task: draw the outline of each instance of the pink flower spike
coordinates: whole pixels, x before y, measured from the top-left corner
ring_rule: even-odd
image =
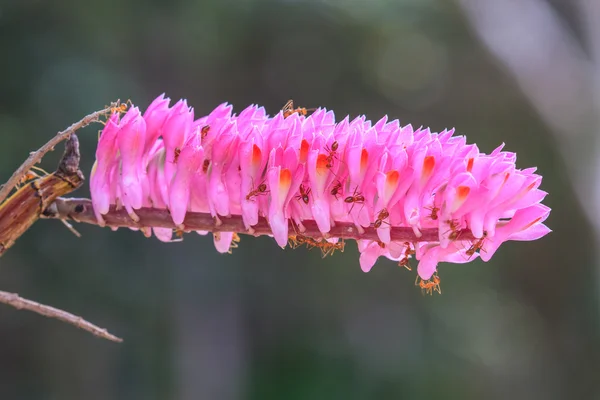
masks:
[[[412,125],[403,126],[386,116],[373,123],[361,115],[353,119],[346,117],[336,124],[333,112],[320,107],[307,115],[277,113],[270,117],[262,107],[251,105],[236,115],[226,102],[197,120],[184,99],[169,108],[170,100],[162,95],[154,100],[143,115],[133,106],[122,118],[116,113],[109,118],[100,137],[90,183],[94,212],[101,225],[111,209],[124,207],[132,218],[137,220],[136,210],[144,206],[169,211],[175,226],[181,228],[189,212],[210,214],[217,226],[224,223],[243,232],[271,235],[280,247],[286,246],[289,235],[305,234],[311,245],[333,250],[341,231],[358,240],[361,267],[366,273],[381,255],[406,267],[412,254],[419,261],[418,274],[424,280],[431,278],[440,262],[467,263],[479,257],[484,261],[490,260],[501,244],[509,240],[537,240],[551,231],[544,223],[551,210],[541,204],[547,193],[540,188],[542,178],[534,168],[516,169],[516,153],[504,151],[502,145],[486,155],[463,136],[454,136],[454,128],[437,133],[427,128],[414,129]],[[213,234],[218,252],[229,252],[237,237],[234,232]],[[172,241],[172,229],[130,224],[147,236],[151,229],[161,241]],[[204,217],[188,219],[193,226],[184,228],[206,234],[211,228]],[[379,240],[373,241],[373,227]],[[290,232],[290,222],[297,232]]]

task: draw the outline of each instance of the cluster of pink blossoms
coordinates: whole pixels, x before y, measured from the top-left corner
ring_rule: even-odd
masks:
[[[252,105],[235,116],[230,105],[222,104],[206,116],[194,120],[194,111],[182,99],[170,108],[170,99],[160,95],[143,114],[134,106],[122,116],[115,113],[109,118],[100,136],[91,181],[92,202],[100,224],[111,204],[124,207],[133,219],[137,218],[135,210],[144,207],[168,209],[176,225],[182,225],[187,211],[209,213],[214,217],[240,215],[248,229],[257,224],[259,216],[266,216],[278,245],[285,247],[288,242],[290,218],[303,231],[302,221],[314,220],[324,237],[337,222],[351,222],[358,228],[376,226],[380,241],[358,240],[362,270],[369,271],[379,257],[384,256],[405,265],[410,254],[419,260],[418,273],[422,279],[430,279],[440,261],[465,263],[479,256],[485,261],[490,259],[502,242],[509,240],[535,240],[551,232],[543,223],[551,210],[540,203],[547,193],[538,189],[542,179],[533,168],[522,170],[515,167],[516,155],[498,148],[488,155],[481,153],[476,145],[467,145],[464,136],[453,136],[454,129],[436,133],[409,125],[401,127],[398,120],[388,121],[386,116],[374,124],[363,116],[336,123],[332,110],[318,109],[308,117],[298,113],[281,112],[270,118],[262,107]],[[417,239],[423,229],[438,228],[439,239],[434,242],[390,242],[390,227],[411,227]],[[215,236],[216,248],[222,252],[229,250],[234,233]],[[172,229],[154,228],[153,232],[160,240],[171,241]],[[468,228],[477,240],[462,240],[457,232]]]

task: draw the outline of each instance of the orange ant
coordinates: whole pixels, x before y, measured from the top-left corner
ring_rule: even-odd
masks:
[[[208,125],[206,125],[201,128],[201,139],[205,139],[208,134],[210,130],[210,126]]]
[[[232,254],[233,249],[238,248],[238,243],[239,243],[241,239],[239,235],[237,233],[233,233],[232,239],[228,252],[228,254]]]
[[[296,234],[289,237],[288,243],[292,249],[295,249],[299,247],[306,242],[304,241],[305,236],[297,232],[296,225],[293,220],[291,223],[292,227]]]
[[[209,159],[205,159],[203,163],[203,168],[202,166],[203,173],[205,173],[206,174],[210,165],[210,161],[211,162]]]
[[[120,104],[114,107],[111,107],[111,114],[114,113],[121,113],[126,111],[127,109],[127,104]]]
[[[333,254],[334,250],[339,250],[343,252],[344,245],[339,243],[331,244],[326,241],[316,240],[311,237],[298,233],[296,235],[289,238],[289,244],[293,249],[306,245],[309,250],[315,247],[319,247],[324,257],[326,257],[329,253]]]
[[[183,237],[185,232],[181,229],[176,229],[175,228],[174,233],[177,238],[175,241],[183,241]]]
[[[246,200],[251,200],[251,198],[262,194],[266,194],[268,192],[267,190],[267,186],[265,183],[261,183],[258,187],[257,189],[254,189],[250,191],[246,197]]]
[[[298,108],[294,108],[293,102],[294,101],[290,99],[284,106],[282,109],[283,113],[283,117],[286,118],[290,116],[295,113],[297,113],[304,116],[307,116],[308,112],[311,111],[316,110],[314,109]]]
[[[330,192],[336,199],[337,201],[337,195],[340,194],[341,189],[342,187],[342,183],[338,180],[336,184],[333,187]]]
[[[43,173],[44,175],[48,175],[48,173],[44,170],[38,167],[34,166],[30,170],[25,173],[19,180],[15,188],[16,189],[28,182],[37,179],[41,177],[41,175],[37,174],[38,173],[31,171],[34,170]]]
[[[174,159],[173,163],[175,163],[176,164],[180,155],[181,151],[182,150],[178,147],[176,147],[174,151]]]
[[[336,250],[342,252],[344,251],[345,243],[342,239],[339,243],[330,243],[325,240],[317,240],[307,236],[300,234],[296,234],[296,236],[290,238],[290,244],[292,248],[296,248],[301,246],[305,244],[309,250],[313,248],[318,247],[321,251],[323,259],[324,258],[329,255],[333,255]]]
[[[424,208],[431,211],[430,215],[428,217],[433,220],[437,220],[438,218],[438,212],[440,209],[441,208],[434,206],[436,205],[431,205],[433,206],[428,206]]]
[[[319,247],[319,241],[316,240],[310,237],[306,237],[305,235],[304,240],[306,245],[309,250],[315,247]]]
[[[322,242],[317,242],[317,248],[318,246],[321,250],[323,258],[324,258],[328,255],[333,255],[335,251],[335,250],[339,250],[340,252],[344,252],[345,243],[342,238],[341,242],[335,243],[331,243],[325,240],[321,241]]]
[[[112,113],[122,113],[126,111],[128,107],[127,104],[122,103],[124,104],[119,104],[113,107],[112,106],[110,111]]]
[[[384,222],[389,225],[390,224],[383,220],[387,218],[388,218],[390,214],[386,208],[384,208],[379,212],[376,220],[373,225],[376,229],[380,227]]]
[[[412,268],[410,267],[409,260],[406,256],[399,261],[398,266],[404,267],[405,268],[409,271],[412,271]]]
[[[487,237],[487,231],[484,231],[483,234],[482,238],[475,240],[475,242],[466,250],[465,254],[470,258],[474,255],[476,251],[480,251],[482,250],[485,252],[484,248],[483,250],[483,245]]]
[[[319,247],[319,242],[314,239],[311,237],[306,236],[302,234],[297,234],[295,238],[296,241],[298,245],[295,247],[298,247],[304,244],[308,247],[306,248],[311,249],[315,247]]]
[[[21,185],[27,182],[28,181],[36,179],[40,177],[41,176],[36,173],[31,171],[29,171],[19,180],[18,184]]]
[[[410,271],[412,271],[412,270],[409,263],[409,258],[410,256],[415,254],[415,250],[411,249],[410,244],[409,242],[405,242],[404,244],[406,247],[406,249],[404,253],[404,257],[399,261],[398,265],[405,268]]]
[[[131,103],[131,100],[127,100],[127,102],[126,103],[122,103],[121,104],[119,100],[110,108],[110,114],[117,113],[123,113],[127,111],[128,107]]]
[[[460,229],[459,229],[461,225],[460,221],[454,220],[448,220],[445,222],[449,225],[451,233],[448,237],[450,241],[455,241],[460,237],[461,233],[462,233]]]
[[[297,240],[297,236],[290,236],[288,239],[288,243],[292,249],[296,249],[297,248],[301,245]]]
[[[426,280],[420,280],[418,274],[415,281],[415,285],[420,287],[424,293],[432,295],[434,290],[440,294],[441,294],[441,290],[440,285],[441,281],[437,273],[434,273],[430,280],[424,281]]]
[[[363,195],[358,192],[358,186],[357,186],[352,196],[349,196],[344,199],[345,204],[346,203],[351,203],[353,204],[349,212],[351,213],[353,208],[356,203],[360,203],[364,205],[364,203],[365,199]]]
[[[301,200],[307,205],[309,204],[309,196],[307,196],[311,193],[311,189],[310,187],[305,189],[304,185],[302,183],[299,188],[300,192],[300,194],[295,196],[296,199]]]
[[[30,170],[31,171],[27,171],[24,176],[20,178],[17,185],[22,185],[29,181],[39,178],[40,178],[40,175]]]
[[[104,112],[104,116],[110,119],[107,115],[110,114],[111,117],[114,113],[120,114],[126,112],[128,108],[131,103],[132,105],[131,100],[127,100],[127,102],[125,103],[120,103],[120,99],[115,102],[111,103],[111,105],[109,106],[105,106],[105,111],[106,109],[108,110]],[[102,124],[105,125],[107,121],[98,121]],[[101,130],[99,133],[99,138],[100,136]]]
[[[331,146],[332,147],[326,146],[325,149],[328,154],[326,158],[327,161],[326,168],[331,169],[333,166],[333,162],[334,158],[338,158],[337,157],[336,153],[339,146],[338,142],[334,141]]]

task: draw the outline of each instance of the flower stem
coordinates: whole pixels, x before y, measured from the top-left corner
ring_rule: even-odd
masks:
[[[211,214],[204,213],[188,212],[183,224],[186,231],[233,232],[257,236],[273,234],[265,217],[260,217],[258,223],[252,227],[253,231],[249,232],[246,230],[241,216],[219,217],[220,224]],[[179,229],[174,223],[168,210],[164,209],[142,208],[135,211],[139,218],[139,222],[132,220],[124,209],[117,210],[113,205],[108,213],[103,215],[107,226],[116,227],[142,228],[149,227]],[[95,216],[91,200],[78,198],[59,198],[46,210],[45,218],[67,219],[99,226]],[[339,222],[329,231],[329,237],[360,240],[379,240],[376,229],[371,227],[363,228],[364,232],[360,232],[354,224],[347,222]],[[422,235],[418,238],[410,227],[391,227],[391,240],[397,242],[437,242],[438,236],[438,228],[428,228],[421,231]],[[302,223],[307,230],[301,232],[305,237],[320,238],[324,236],[319,230],[315,221],[305,219]],[[461,240],[474,240],[470,230],[465,230],[460,233]],[[290,223],[289,236],[295,236],[297,228]]]

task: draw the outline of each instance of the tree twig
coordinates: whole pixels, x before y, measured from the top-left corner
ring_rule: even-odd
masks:
[[[183,224],[186,231],[234,232],[250,234],[256,236],[273,234],[265,217],[260,217],[252,232],[247,232],[241,216],[219,217],[220,224],[209,214],[188,212]],[[142,208],[135,211],[140,218],[139,222],[133,221],[124,209],[116,210],[114,205],[104,217],[107,226],[136,228],[153,227],[179,229],[174,223],[168,210],[162,209]],[[48,218],[67,219],[95,225],[99,225],[94,213],[91,200],[76,198],[59,198],[47,208],[44,216]],[[329,237],[360,240],[379,240],[376,229],[371,227],[364,228],[364,233],[360,232],[354,224],[347,222],[339,222],[329,231]],[[439,241],[438,229],[434,228],[422,229],[422,237],[416,237],[412,229],[408,227],[392,227],[391,232],[391,241],[404,242]],[[301,223],[307,228],[302,234],[309,237],[318,238],[323,236],[319,230],[315,221],[306,220]],[[460,233],[461,240],[474,240],[470,230],[465,230]],[[289,234],[294,237],[297,228],[290,223]]]
[[[111,334],[105,329],[103,329],[91,323],[80,317],[62,310],[49,306],[38,303],[34,301],[22,298],[18,294],[0,291],[0,302],[6,304],[10,305],[20,310],[23,309],[31,311],[47,317],[57,319],[89,332],[98,337],[119,343],[123,341],[122,339]]]
[[[116,103],[113,103],[111,106],[88,115],[79,121],[73,124],[65,130],[58,133],[49,141],[38,150],[30,153],[29,157],[23,163],[12,175],[4,185],[0,189],[0,204],[6,199],[13,188],[18,184],[20,180],[36,163],[40,162],[44,155],[53,150],[55,146],[62,141],[67,139],[78,130],[85,127],[91,123],[98,121],[100,117],[110,112],[114,107]]]

